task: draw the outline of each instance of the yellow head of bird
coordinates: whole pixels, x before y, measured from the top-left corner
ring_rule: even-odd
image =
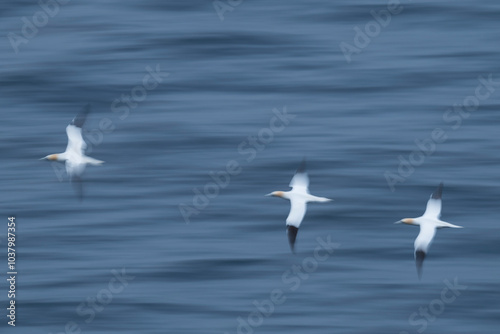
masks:
[[[58,159],[58,155],[56,154],[50,154],[52,155],[47,155],[47,156],[39,160],[44,160],[57,161]]]

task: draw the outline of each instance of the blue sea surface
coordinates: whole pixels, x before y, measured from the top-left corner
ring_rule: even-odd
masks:
[[[348,334],[409,333],[498,334],[500,326],[499,206],[500,192],[500,112],[500,3],[496,1],[401,1],[397,7],[388,1],[161,0],[55,1],[5,1],[0,4],[0,101],[1,107],[0,164],[0,275],[1,333],[107,333],[178,334],[269,333]],[[62,164],[37,160],[47,155],[64,151],[68,142],[64,128],[88,102],[93,106],[84,130],[89,155],[106,163],[99,167],[89,166],[83,176],[86,195],[79,201]],[[439,230],[425,262],[422,280],[417,278],[413,250],[417,227],[392,224],[399,219],[422,215],[428,198],[440,182],[445,182],[442,219],[465,228]],[[335,199],[333,203],[311,204],[297,236],[296,254],[291,254],[284,226],[290,203],[264,195],[276,190],[288,190],[290,179],[304,157],[307,161],[311,194]],[[16,216],[16,329],[8,324],[7,226],[9,216]]]

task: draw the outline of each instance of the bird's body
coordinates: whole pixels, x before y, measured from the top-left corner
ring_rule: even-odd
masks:
[[[463,228],[460,226],[454,225],[440,220],[442,207],[442,194],[443,184],[441,183],[436,191],[432,195],[427,204],[426,210],[423,216],[416,218],[407,218],[395,223],[404,223],[406,224],[420,226],[420,231],[414,243],[416,265],[419,278],[421,278],[422,272],[423,262],[436,233],[436,229],[445,228]]]
[[[308,189],[309,183],[309,179],[307,174],[305,171],[305,162],[303,162],[290,182],[291,191],[276,191],[269,194],[266,196],[274,196],[283,198],[289,200],[291,204],[290,212],[286,220],[287,232],[291,249],[293,252],[297,233],[307,210],[307,203],[314,202],[328,202],[333,200],[327,198],[314,196],[310,194]]]
[[[41,159],[42,160],[60,161],[65,163],[66,171],[72,182],[78,184],[78,192],[81,197],[81,181],[80,177],[83,173],[87,165],[100,165],[105,162],[86,156],[84,151],[87,147],[82,135],[82,127],[85,122],[87,114],[90,112],[90,107],[86,106],[83,111],[78,114],[66,128],[66,131],[68,139],[68,144],[65,152],[56,154],[49,155]]]

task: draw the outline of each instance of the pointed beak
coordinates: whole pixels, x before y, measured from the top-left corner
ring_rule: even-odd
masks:
[[[264,195],[268,197],[273,196],[273,194],[271,193]]]
[[[38,159],[41,160],[47,160],[47,157],[42,157],[44,158]]]
[[[400,221],[395,222],[394,224],[399,224],[403,223],[401,219]]]

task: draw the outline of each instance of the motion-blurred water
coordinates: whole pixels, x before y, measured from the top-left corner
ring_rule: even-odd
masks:
[[[500,85],[480,86],[479,75],[500,83],[498,30],[500,19],[500,4],[496,1],[404,1],[385,27],[371,25],[369,43],[355,32],[374,20],[369,11],[387,11],[386,1],[245,1],[218,16],[211,0],[171,1],[72,1],[63,5],[33,37],[17,41],[17,55],[8,38],[10,32],[22,38],[23,17],[32,22],[40,8],[36,1],[6,1],[0,3],[2,42],[0,54],[2,123],[1,142],[1,248],[6,249],[7,216],[17,216],[17,329],[10,329],[3,314],[2,332],[23,333],[253,333],[498,333],[500,322],[499,265],[499,125]],[[85,127],[92,157],[107,161],[103,167],[88,168],[85,174],[86,198],[80,203],[66,177],[59,183],[60,169],[38,158],[65,150],[65,126],[87,102],[94,107]],[[303,157],[307,157],[312,193],[336,199],[332,204],[311,205],[298,235],[297,255],[290,254],[283,224],[289,209],[288,202],[262,196],[274,190],[288,190],[288,183]],[[466,228],[439,230],[426,262],[422,281],[418,282],[413,257],[413,241],[419,229],[391,224],[401,218],[421,215],[428,197],[441,181],[445,182],[443,219]],[[221,174],[234,159],[241,169],[224,188],[206,188],[220,194],[209,199],[194,196],[213,180],[210,172]],[[315,267],[311,260],[319,238],[340,244],[338,249]],[[276,113],[285,109],[293,116],[281,132],[267,130]],[[426,155],[419,154],[415,139],[433,149],[429,141],[436,128],[447,138]],[[148,68],[162,72],[157,88],[141,89]],[[124,267],[127,285],[110,292],[109,284]],[[193,207],[193,199],[199,207],[187,225],[179,208]],[[442,298],[443,289],[456,280],[466,288]],[[357,48],[348,63],[339,45],[343,42]],[[263,302],[279,290],[283,293],[278,306]],[[0,294],[4,308],[7,304],[7,285],[3,278]],[[308,264],[309,275],[289,272]],[[414,161],[414,167],[400,167],[400,158]],[[466,103],[471,111],[478,100],[479,108],[471,113],[457,105]],[[260,316],[255,301],[269,308]],[[399,180],[392,192],[386,178]],[[431,307],[431,315],[423,316],[421,309]],[[486,98],[473,100],[478,86],[480,95]],[[125,99],[134,92],[137,101]],[[35,18],[41,26],[43,15]]]

